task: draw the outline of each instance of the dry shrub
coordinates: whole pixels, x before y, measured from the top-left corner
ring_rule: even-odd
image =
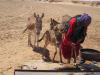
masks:
[[[86,4],[86,2],[82,2],[82,4]]]
[[[61,2],[63,0],[47,0],[50,2]]]
[[[100,2],[98,2],[97,1],[96,6],[99,6],[100,4]]]
[[[91,6],[99,6],[100,4],[100,2],[91,2]]]
[[[80,3],[77,1],[73,0],[70,2],[75,3]]]

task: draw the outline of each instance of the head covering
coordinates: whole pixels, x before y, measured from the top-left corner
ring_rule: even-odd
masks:
[[[91,22],[91,17],[87,14],[84,13],[84,14],[80,16],[80,23],[81,25],[85,25],[88,26]]]

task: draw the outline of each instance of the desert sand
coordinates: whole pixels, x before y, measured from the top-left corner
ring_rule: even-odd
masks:
[[[13,75],[14,69],[18,68],[24,62],[28,60],[36,59],[35,60],[41,59],[41,55],[40,54],[33,51],[31,47],[28,47],[27,42],[27,33],[23,34],[22,33],[22,32],[26,27],[27,18],[35,12],[41,14],[41,13],[45,13],[45,17],[43,19],[43,29],[41,33],[41,36],[44,32],[44,31],[48,29],[49,27],[50,18],[53,18],[61,22],[61,19],[63,15],[67,14],[71,16],[73,16],[77,14],[83,13],[87,13],[91,15],[92,17],[92,22],[89,28],[88,29],[88,34],[84,43],[82,44],[83,48],[89,48],[93,49],[100,50],[100,9],[99,7],[95,7],[89,6],[79,5],[68,3],[58,3],[40,2],[34,2],[34,0],[0,0],[0,75]],[[48,47],[49,51],[50,49],[51,59],[54,52],[54,47],[50,45]],[[41,41],[40,46],[43,47],[44,42],[42,42]],[[33,37],[34,39],[34,36]]]

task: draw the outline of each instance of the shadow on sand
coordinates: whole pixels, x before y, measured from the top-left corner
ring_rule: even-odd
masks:
[[[100,50],[98,50],[86,48],[87,49],[81,49],[82,55],[83,60],[88,60],[93,61],[100,62]]]
[[[86,48],[82,49],[81,48],[82,56],[83,61],[82,59],[83,63],[77,64],[74,68],[70,68],[66,67],[58,68],[57,71],[64,71],[77,72],[100,72],[100,66],[95,63],[94,65],[94,63],[90,64],[84,62],[88,60],[89,61],[91,61],[100,62],[100,51],[98,50]]]
[[[100,71],[100,67],[94,64],[89,64],[84,63],[80,64],[77,64],[75,68],[72,68],[64,67],[56,69],[58,71],[65,71],[78,72],[82,72],[82,69],[84,69],[83,73],[84,72],[92,72],[90,71],[95,72],[96,72]],[[99,50],[91,49],[85,48],[87,49],[81,49],[82,54],[82,58],[85,60],[96,61],[96,62],[100,62],[100,51]],[[41,47],[34,47],[33,50],[34,51],[40,54],[44,57],[43,60],[47,62],[52,62],[52,59],[51,61],[49,50]],[[57,61],[53,62],[56,63],[60,63]]]
[[[67,72],[100,72],[100,67],[97,66],[92,64],[80,64],[75,67],[73,68],[65,67],[55,69],[58,71]]]
[[[42,59],[46,62],[47,62],[59,63],[59,61],[54,60],[53,62],[50,57],[50,53],[48,49],[41,47],[35,47],[34,46],[33,51],[42,55]]]
[[[47,62],[50,62],[51,60],[49,50],[41,47],[35,47],[34,46],[33,51],[42,55],[42,59]]]
[[[34,46],[31,44],[30,43],[30,47],[32,47],[34,52],[38,53],[42,55],[42,59],[46,62],[48,62],[59,63],[59,61],[54,60],[52,61],[50,57],[50,53],[48,49],[42,47],[38,47]]]

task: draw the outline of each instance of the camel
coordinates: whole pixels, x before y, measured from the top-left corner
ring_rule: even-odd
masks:
[[[27,27],[26,28],[23,32],[24,34],[27,29],[29,31],[28,38],[28,45],[31,46],[32,46],[31,40],[31,36],[34,31],[34,39],[35,37],[34,43],[34,47],[36,43],[37,45],[36,44],[37,48],[39,45],[37,41],[39,37],[40,33],[42,29],[42,20],[44,16],[44,13],[42,13],[41,17],[39,14],[33,13],[35,14],[29,17],[28,18]]]
[[[45,48],[50,44],[55,46],[55,52],[53,58],[53,63],[55,61],[55,57],[57,53],[57,47],[58,47],[60,51],[59,52],[60,57],[60,61],[62,64],[62,59],[61,55],[60,44],[62,36],[62,35],[57,26],[59,25],[57,24],[61,24],[55,20],[51,18],[50,29],[46,31],[43,35],[38,41],[39,42],[43,40],[45,41],[45,43],[44,48]]]

